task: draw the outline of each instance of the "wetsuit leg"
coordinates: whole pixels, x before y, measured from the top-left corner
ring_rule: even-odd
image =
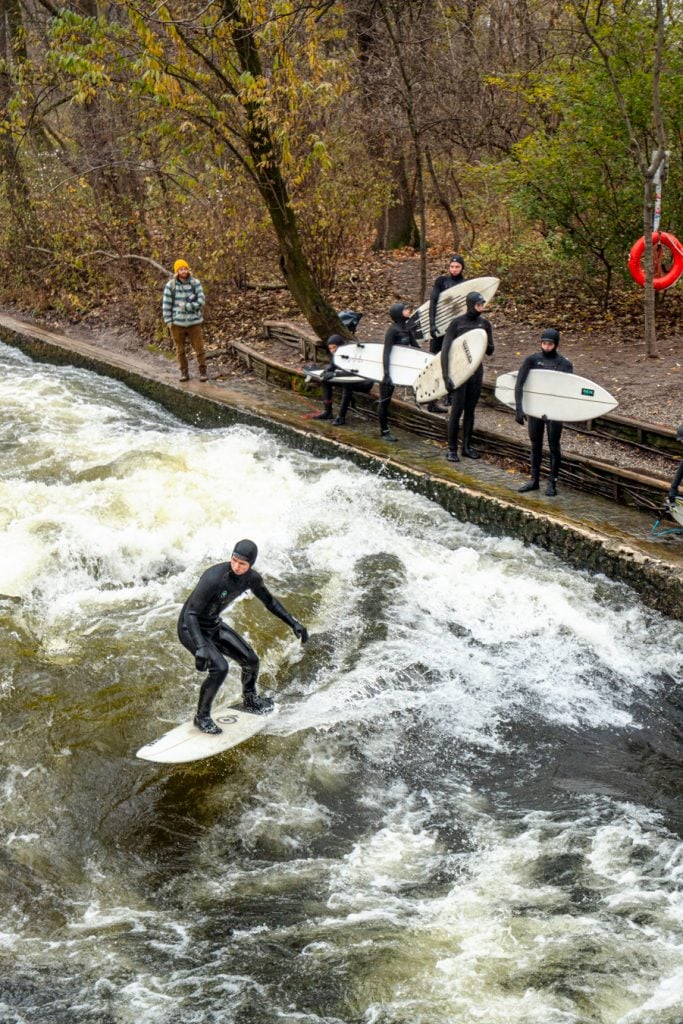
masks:
[[[471,445],[475,416],[475,409],[480,398],[483,379],[483,369],[481,365],[476,372],[465,384],[465,395],[463,417],[463,434],[462,451],[465,456],[471,458],[479,458],[479,452],[473,449]]]
[[[528,419],[528,431],[531,444],[531,479],[537,484],[539,480],[541,465],[543,440],[545,427],[542,419],[530,416]]]
[[[547,431],[550,459],[550,476],[546,493],[553,497],[556,493],[556,483],[560,468],[561,462],[561,452],[560,441],[563,427],[563,423],[559,421],[547,421]]]
[[[444,335],[436,338],[430,337],[429,350],[431,354],[438,354],[441,350],[443,345]]]
[[[349,385],[342,387],[341,403],[337,420],[341,425],[345,420],[346,414],[351,403],[352,395],[352,389]]]
[[[259,659],[256,653],[246,640],[222,622],[216,640],[216,645],[222,652],[241,666],[241,675],[243,702],[246,710],[257,712],[269,711],[273,705],[272,699],[259,696],[256,687],[259,671]]]
[[[312,419],[319,420],[326,420],[332,418],[332,384],[328,381],[323,381],[322,384],[323,411],[320,413],[312,417]]]
[[[211,718],[211,709],[213,701],[228,673],[229,664],[216,643],[217,636],[214,634],[203,636],[204,644],[207,653],[208,673],[200,689],[197,711],[194,722],[202,731],[214,734],[222,731]],[[185,648],[193,654],[196,654],[196,645],[191,635],[181,621],[178,625],[178,637]]]
[[[451,393],[451,406],[448,427],[448,450],[457,453],[459,429],[459,422],[465,406],[465,400],[466,384],[460,386]]]
[[[394,385],[387,385],[381,382],[380,387],[380,396],[378,408],[378,414],[381,433],[386,436],[389,432],[389,422],[388,418],[389,412],[389,406],[394,390]]]

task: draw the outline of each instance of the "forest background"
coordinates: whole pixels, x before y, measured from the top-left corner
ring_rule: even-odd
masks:
[[[653,178],[660,163],[665,171],[662,229],[683,232],[682,158],[683,60],[679,0],[347,0],[222,0],[218,2],[149,3],[144,0],[80,0],[60,6],[49,0],[0,0],[0,304],[34,315],[50,313],[75,322],[127,323],[146,341],[168,344],[160,315],[160,291],[176,256],[187,258],[209,296],[209,326],[212,336],[256,333],[263,317],[304,316],[321,337],[340,329],[335,309],[384,310],[397,296],[387,262],[411,262],[413,301],[427,296],[434,266],[445,272],[449,251],[465,253],[468,277],[492,273],[502,280],[500,299],[531,324],[541,309],[576,326],[598,321],[642,341],[649,356],[658,354],[656,337],[646,337],[647,297],[628,275],[627,257],[654,206]],[[674,331],[683,303],[680,286],[650,297],[658,331]]]

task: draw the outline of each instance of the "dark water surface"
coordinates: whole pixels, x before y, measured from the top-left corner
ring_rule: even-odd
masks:
[[[277,1024],[681,1024],[683,999],[682,625],[647,610],[623,587],[567,569],[550,556],[456,523],[436,505],[344,463],[305,456],[252,429],[196,431],[117,384],[80,371],[38,365],[0,345],[0,533],[2,847],[0,853],[0,1020],[5,1024]],[[199,677],[174,635],[179,606],[205,566],[224,558],[242,535],[260,543],[259,567],[276,595],[311,628],[306,649],[252,597],[232,609],[229,619],[260,651],[263,687],[279,695],[280,712],[261,735],[228,755],[173,769],[136,761],[135,749],[193,713]],[[235,697],[239,683],[233,668],[226,696]]]

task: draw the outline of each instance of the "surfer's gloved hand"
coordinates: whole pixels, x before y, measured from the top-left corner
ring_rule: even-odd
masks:
[[[308,641],[308,630],[297,620],[293,618],[290,624],[296,637],[304,644]]]
[[[208,648],[201,646],[197,648],[195,655],[195,662],[196,670],[201,672],[206,670],[208,666]]]
[[[516,422],[520,425],[524,425],[526,421],[526,417],[520,408],[518,409],[515,416]]]

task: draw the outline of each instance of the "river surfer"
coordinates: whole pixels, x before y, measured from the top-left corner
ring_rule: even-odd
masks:
[[[273,708],[273,699],[259,696],[256,687],[259,669],[259,658],[251,646],[221,619],[220,613],[240,596],[250,590],[264,604],[268,611],[287,624],[302,643],[307,643],[308,633],[305,627],[285,609],[266,587],[260,574],[253,567],[259,550],[253,541],[244,538],[234,546],[230,560],[213,566],[205,571],[183,606],[178,621],[178,636],[183,646],[195,656],[195,668],[201,672],[208,670],[208,674],[201,687],[194,723],[203,733],[218,734],[223,732],[211,717],[212,702],[228,674],[230,657],[240,665],[244,711],[260,714],[266,713]]]

